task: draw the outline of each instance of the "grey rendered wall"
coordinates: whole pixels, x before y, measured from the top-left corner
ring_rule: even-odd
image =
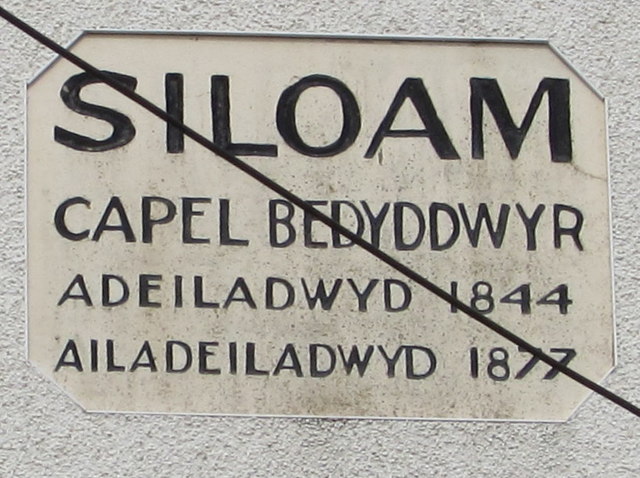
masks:
[[[0,115],[0,345],[0,476],[30,477],[157,476],[413,476],[634,477],[640,470],[640,419],[593,395],[566,424],[537,424],[200,417],[86,414],[53,384],[43,378],[25,361],[24,250],[24,85],[53,55],[4,22],[0,22]],[[640,274],[638,189],[640,132],[637,47],[640,37],[637,21],[640,4],[629,0],[500,1],[420,0],[374,1],[354,0],[204,1],[128,0],[40,0],[33,2],[10,0],[2,5],[65,45],[86,29],[312,32],[477,37],[548,38],[609,101],[609,116],[618,366],[604,385],[640,404],[640,319],[638,315]]]

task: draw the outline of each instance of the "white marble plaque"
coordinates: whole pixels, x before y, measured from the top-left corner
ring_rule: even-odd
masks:
[[[458,419],[566,420],[589,392],[411,282],[124,97],[61,59],[48,67],[28,86],[28,353],[30,361],[88,411]],[[364,38],[173,34],[88,33],[72,45],[72,51],[112,75],[186,123],[465,302],[593,380],[602,380],[615,365],[605,101],[546,43]]]

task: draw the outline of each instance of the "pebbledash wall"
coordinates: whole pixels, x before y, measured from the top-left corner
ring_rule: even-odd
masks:
[[[636,477],[640,471],[640,419],[592,394],[567,423],[534,423],[270,418],[86,413],[27,362],[25,350],[25,86],[54,56],[7,23],[0,22],[0,51],[2,79],[0,87],[0,327],[0,476],[28,477],[161,476],[333,477],[414,476]],[[294,32],[467,37],[472,38],[547,38],[608,101],[613,249],[616,311],[617,366],[604,385],[635,403],[640,403],[640,280],[638,181],[640,174],[640,104],[637,18],[640,8],[635,2],[615,0],[548,2],[534,0],[466,2],[458,0],[333,1],[309,0],[254,1],[138,0],[125,1],[67,0],[28,2],[12,0],[1,5],[65,45],[85,30]]]

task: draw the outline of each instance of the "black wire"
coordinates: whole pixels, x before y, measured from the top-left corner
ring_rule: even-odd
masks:
[[[640,418],[640,408],[556,360],[514,333],[503,327],[448,293],[409,267],[403,264],[354,233],[262,173],[176,119],[154,104],[104,73],[44,35],[0,6],[0,16],[40,43],[138,104],[162,120],[178,129],[191,139],[222,158],[326,225],[405,276],[519,347],[570,378],[635,415]]]

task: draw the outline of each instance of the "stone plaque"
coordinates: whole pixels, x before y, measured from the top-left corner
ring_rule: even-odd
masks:
[[[56,60],[28,86],[28,353],[30,361],[88,411],[462,419],[566,420],[590,392],[436,298],[127,99],[66,62]],[[83,34],[71,50],[152,101],[448,291],[569,366],[595,380],[602,380],[614,365],[608,174],[604,100],[546,43],[340,37],[103,33]]]

